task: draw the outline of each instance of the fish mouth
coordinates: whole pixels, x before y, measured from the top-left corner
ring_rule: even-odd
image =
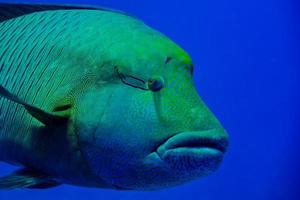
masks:
[[[220,164],[227,149],[228,145],[228,135],[224,129],[219,128],[203,131],[197,131],[181,132],[171,137],[165,142],[157,148],[157,153],[159,156],[170,168],[180,170],[191,170],[214,171]]]

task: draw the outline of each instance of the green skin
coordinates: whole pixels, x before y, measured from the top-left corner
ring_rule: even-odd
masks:
[[[21,126],[27,126],[26,139],[14,131],[0,138],[0,148],[3,153],[0,159],[7,162],[20,164],[26,167],[32,167],[50,175],[58,182],[91,187],[97,187],[130,190],[153,190],[175,186],[214,172],[221,163],[227,144],[228,136],[218,121],[205,105],[197,93],[192,78],[192,62],[188,54],[168,38],[147,26],[142,22],[134,18],[113,12],[83,10],[78,12],[81,17],[76,22],[78,26],[77,31],[68,30],[74,34],[61,33],[67,35],[55,48],[64,47],[63,57],[50,56],[46,59],[61,65],[67,75],[66,81],[55,92],[51,93],[51,97],[42,105],[41,101],[42,97],[38,97],[34,104],[47,111],[51,111],[60,106],[71,105],[70,109],[61,113],[69,117],[69,121],[66,126],[53,128],[44,127],[39,121],[33,119],[29,125],[21,121]],[[115,69],[116,65],[121,74],[136,77],[145,81],[147,86],[149,79],[163,80],[163,87],[160,91],[143,90],[123,83]],[[50,11],[57,12],[57,19],[67,12],[71,13],[76,11]],[[209,140],[217,144],[211,145],[205,144]],[[214,146],[223,145],[222,151]],[[42,12],[33,15],[47,15]],[[32,96],[25,100],[32,102]],[[7,149],[13,147],[14,151]],[[32,118],[28,113],[27,118]]]

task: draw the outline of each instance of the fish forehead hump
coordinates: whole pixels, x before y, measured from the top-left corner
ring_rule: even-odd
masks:
[[[191,64],[191,59],[187,53],[173,41],[161,33],[151,28],[139,19],[119,13],[109,11],[89,10],[69,10],[67,11],[55,11],[55,18],[61,20],[65,18],[64,23],[60,22],[62,27],[55,27],[55,29],[61,29],[65,30],[63,38],[63,44],[66,44],[65,48],[70,50],[72,53],[77,52],[75,59],[72,54],[72,60],[76,59],[80,63],[87,60],[86,66],[112,66],[106,65],[102,63],[110,63],[127,69],[127,70],[141,74],[141,69],[146,73],[150,71],[154,72],[156,68],[162,66],[168,58],[175,58],[177,62],[175,67],[180,67],[187,64]],[[49,14],[53,12],[48,10]]]
[[[114,12],[97,10],[58,10],[56,11],[43,11],[25,15],[0,23],[1,28],[0,32],[3,40],[0,45],[4,50],[1,55],[3,56],[4,64],[11,63],[15,70],[10,67],[4,67],[5,73],[1,73],[1,83],[11,91],[17,94],[25,94],[25,98],[27,98],[28,85],[31,86],[30,93],[36,95],[39,104],[43,105],[43,101],[38,99],[54,94],[54,90],[49,91],[51,84],[58,88],[79,78],[86,75],[87,71],[104,66],[112,67],[111,65],[103,65],[110,62],[140,73],[141,69],[146,72],[148,67],[160,66],[167,57],[180,57],[185,62],[189,62],[189,57],[183,50],[170,40],[163,35],[144,24],[141,20],[122,14]],[[8,81],[7,75],[11,71],[15,71],[15,73],[25,75],[22,77],[18,76],[12,81]],[[98,71],[98,75],[102,76],[113,73],[112,68],[106,69],[104,67],[103,71]],[[5,83],[7,82],[15,83],[18,82],[23,87],[19,88]],[[19,64],[14,63],[17,56]],[[33,103],[34,99],[29,99],[29,103]],[[16,51],[18,56],[13,55]],[[28,97],[35,97],[29,94]]]

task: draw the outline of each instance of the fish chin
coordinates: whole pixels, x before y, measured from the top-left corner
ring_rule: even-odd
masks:
[[[223,153],[217,150],[208,148],[203,148],[199,149],[195,148],[178,148],[176,149],[168,150],[162,154],[158,154],[160,157],[171,169],[182,172],[187,171],[190,173],[193,171],[201,176],[207,175],[213,172],[218,168],[221,163],[223,159]]]

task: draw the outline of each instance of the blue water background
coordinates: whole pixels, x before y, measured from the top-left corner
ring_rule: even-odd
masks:
[[[47,200],[114,199],[159,200],[163,199],[236,200],[277,200],[300,199],[299,133],[300,67],[299,53],[300,21],[300,7],[296,0],[258,0],[246,1],[234,0],[230,1],[222,0],[217,1],[205,0],[150,0],[112,0],[36,1],[31,0],[26,2],[71,3],[100,5],[126,11],[142,19],[148,24],[167,35],[182,46],[192,56],[195,67],[195,72],[194,76],[198,92],[207,104],[216,115],[230,134],[231,146],[220,169],[214,174],[185,185],[170,189],[154,192],[121,192],[98,189],[91,189],[69,186],[65,186],[43,191],[20,190],[14,191],[0,191],[0,200]],[[0,164],[0,171],[2,175],[11,171],[11,167]]]

